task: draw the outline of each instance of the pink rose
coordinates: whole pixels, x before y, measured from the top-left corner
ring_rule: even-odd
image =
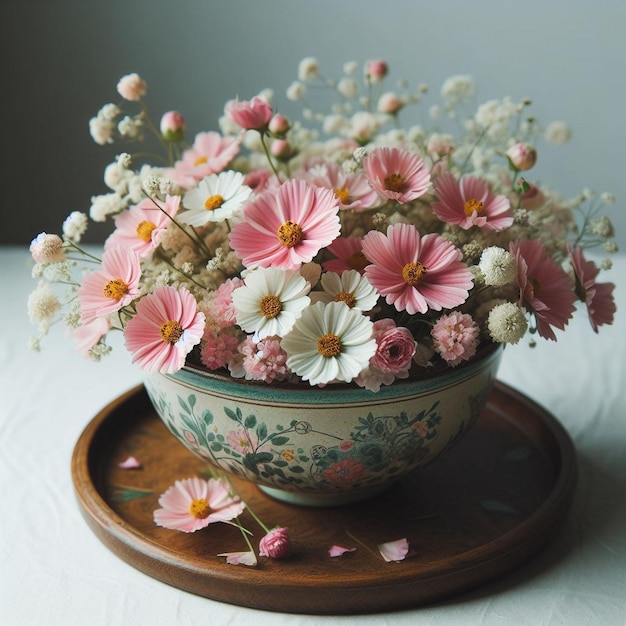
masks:
[[[525,143],[519,142],[509,148],[506,153],[507,156],[513,165],[517,170],[524,171],[530,169],[535,165],[537,158],[537,152],[533,147]]]
[[[371,361],[372,365],[380,371],[397,375],[407,370],[411,365],[412,359],[416,349],[416,343],[410,331],[406,328],[396,326],[394,321],[388,318],[374,322],[374,337],[377,343],[377,350]]]
[[[259,547],[259,555],[277,559],[286,557],[290,552],[291,546],[287,528],[281,527],[277,527],[270,531],[260,540]]]
[[[261,131],[266,129],[272,117],[272,109],[269,103],[265,100],[257,96],[250,101],[231,100],[226,106],[226,112],[231,119],[242,128],[248,130],[256,130]]]

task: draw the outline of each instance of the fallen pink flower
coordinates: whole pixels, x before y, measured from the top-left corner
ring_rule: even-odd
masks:
[[[337,545],[333,545],[328,551],[330,557],[335,557],[342,556],[343,554],[356,551],[356,548],[348,548]]]
[[[258,562],[255,553],[252,551],[245,552],[235,552],[223,553],[216,555],[222,557],[226,557],[227,564],[237,565],[256,566]]]
[[[117,465],[119,468],[126,469],[141,469],[142,465],[134,456],[130,456],[125,460]]]
[[[290,552],[291,546],[287,528],[281,527],[277,527],[270,531],[260,540],[259,547],[259,555],[262,556],[278,559],[286,557]]]
[[[378,544],[377,547],[381,555],[386,562],[398,562],[404,560],[409,553],[409,544],[406,538],[380,544]]]

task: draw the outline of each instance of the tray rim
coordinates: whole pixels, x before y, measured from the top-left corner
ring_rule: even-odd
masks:
[[[267,607],[209,595],[200,590],[178,585],[176,579],[176,571],[182,569],[203,579],[211,576],[204,559],[166,547],[146,536],[112,509],[100,492],[90,472],[91,444],[96,434],[105,426],[108,419],[126,403],[146,392],[143,384],[139,384],[117,397],[99,411],[85,427],[75,444],[71,464],[72,479],[81,514],[92,531],[104,545],[120,558],[143,573],[185,591],[216,600],[249,607],[287,612],[326,614],[357,613],[361,611],[343,611],[331,606],[328,611],[302,609],[295,611],[287,607]],[[561,423],[541,405],[511,386],[500,381],[495,381],[493,390],[504,394],[525,407],[540,420],[552,437],[559,454],[556,465],[558,470],[548,496],[535,510],[514,528],[479,546],[449,557],[449,568],[423,566],[419,574],[390,569],[383,583],[394,586],[413,584],[426,580],[432,583],[449,579],[480,567],[485,564],[485,555],[492,555],[493,560],[502,563],[501,574],[514,569],[504,563],[514,558],[516,566],[520,566],[536,554],[556,532],[559,524],[571,506],[578,478],[576,451],[569,434]],[[263,579],[263,571],[252,568],[240,568],[224,564],[219,573],[220,581],[241,583],[243,576],[246,586],[251,588],[263,586],[270,594],[273,590],[301,589],[301,585],[293,585],[273,579]],[[426,598],[425,602],[400,606],[394,604],[374,610],[381,611],[414,607],[450,596],[446,591]],[[373,581],[350,574],[350,582],[364,589],[381,587],[381,579]],[[320,591],[344,588],[346,581],[316,580],[316,590]],[[479,578],[472,588],[497,577],[497,573]],[[459,593],[469,588],[459,588]]]

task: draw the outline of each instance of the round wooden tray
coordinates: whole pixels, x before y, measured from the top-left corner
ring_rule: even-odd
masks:
[[[523,563],[542,548],[559,527],[571,504],[577,477],[575,452],[568,434],[550,414],[523,395],[497,381],[479,421],[451,451],[428,467],[418,470],[378,497],[350,506],[321,509],[299,508],[270,499],[250,483],[234,480],[238,493],[268,526],[289,526],[294,553],[284,561],[260,557],[257,568],[229,565],[219,553],[247,550],[238,528],[217,523],[191,535],[157,527],[152,520],[158,498],[175,480],[205,473],[206,464],[189,452],[168,432],[155,413],[141,385],[116,399],[94,418],[76,443],[72,461],[72,476],[81,511],[93,532],[115,554],[146,574],[181,589],[216,600],[258,609],[310,614],[359,614],[413,607],[454,595],[493,579]],[[415,555],[398,563],[385,563],[377,552],[376,544],[406,537]],[[358,548],[354,552],[332,559],[327,552],[332,544]],[[122,469],[117,465],[132,454],[143,464],[140,470]],[[244,514],[244,525],[257,532],[258,527]],[[255,532],[255,543],[262,534]]]

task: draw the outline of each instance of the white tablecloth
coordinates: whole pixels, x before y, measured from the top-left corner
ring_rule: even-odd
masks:
[[[499,377],[547,408],[563,423],[575,442],[579,459],[579,482],[572,511],[553,543],[526,565],[499,580],[477,590],[436,605],[396,613],[348,617],[298,616],[251,610],[198,597],[152,579],[119,559],[94,537],[78,510],[71,479],[70,462],[74,443],[91,418],[113,399],[142,380],[120,346],[102,363],[86,362],[71,352],[61,332],[52,334],[40,354],[28,351],[27,342],[34,330],[27,317],[26,300],[35,283],[30,276],[28,251],[15,248],[0,249],[0,287],[2,295],[0,347],[1,378],[0,435],[0,622],[3,626],[52,625],[245,625],[265,626],[331,624],[509,625],[626,625],[626,256],[614,257],[615,268],[605,277],[617,283],[618,314],[615,324],[594,335],[582,310],[556,342],[542,342],[534,349],[521,345],[506,349]]]

